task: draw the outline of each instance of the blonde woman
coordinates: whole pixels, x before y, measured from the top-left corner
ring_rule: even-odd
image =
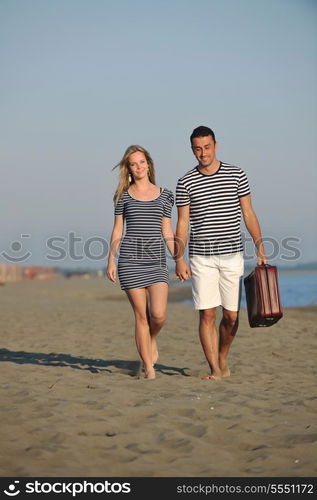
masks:
[[[115,257],[120,245],[120,250],[118,262],[118,275],[121,288],[126,292],[134,312],[135,320],[135,338],[138,351],[143,363],[146,379],[155,379],[155,371],[154,366],[158,359],[158,350],[156,338],[165,321],[168,293],[168,273],[165,244],[170,252],[174,256],[174,237],[171,224],[171,214],[174,201],[172,192],[165,188],[161,188],[155,184],[155,175],[153,161],[148,151],[139,145],[131,145],[125,152],[120,162],[115,168],[119,166],[119,183],[114,196],[115,216],[108,261],[107,276],[111,281],[116,282],[116,266]],[[126,230],[123,239],[124,227],[126,221]]]

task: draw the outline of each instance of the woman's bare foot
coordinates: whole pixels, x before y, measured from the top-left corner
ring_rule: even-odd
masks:
[[[145,372],[146,370],[145,371],[145,366],[146,365],[142,364],[142,371]],[[154,364],[152,364],[152,365],[154,369]]]
[[[151,338],[152,348],[152,357],[153,367],[157,361],[159,357],[157,345],[155,336]]]
[[[153,366],[157,363],[159,356],[157,344],[155,336],[154,338],[153,336],[151,340],[152,346],[152,356]]]
[[[145,378],[149,380],[154,380],[156,377],[155,371],[153,367],[154,366],[152,366],[147,369],[145,367]]]

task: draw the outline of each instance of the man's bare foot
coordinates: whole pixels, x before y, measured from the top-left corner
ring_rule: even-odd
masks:
[[[230,368],[229,370],[228,364],[226,359],[219,359],[219,364],[222,376],[222,377],[226,377],[231,375]]]
[[[155,371],[153,367],[153,366],[149,368],[144,370],[145,372],[145,378],[149,380],[154,380],[156,377]]]
[[[229,377],[231,374],[230,369],[228,368],[224,370],[222,370],[222,377]]]
[[[203,380],[221,380],[222,377],[217,375],[208,375],[201,377]]]

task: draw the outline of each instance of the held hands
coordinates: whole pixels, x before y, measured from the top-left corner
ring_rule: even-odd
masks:
[[[116,265],[113,261],[113,263],[109,263],[107,268],[107,272],[106,272],[108,279],[112,281],[112,282],[116,282]]]
[[[191,272],[189,267],[185,261],[184,260],[180,260],[176,262],[176,269],[175,271],[177,276],[181,282],[185,281],[191,278]]]

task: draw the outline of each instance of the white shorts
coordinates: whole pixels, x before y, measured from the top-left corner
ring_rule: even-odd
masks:
[[[192,276],[192,291],[194,306],[197,310],[213,308],[221,305],[226,309],[232,311],[238,311],[240,306],[242,279],[244,271],[244,265],[243,252],[232,254],[208,256],[195,255],[190,258],[190,265]]]

